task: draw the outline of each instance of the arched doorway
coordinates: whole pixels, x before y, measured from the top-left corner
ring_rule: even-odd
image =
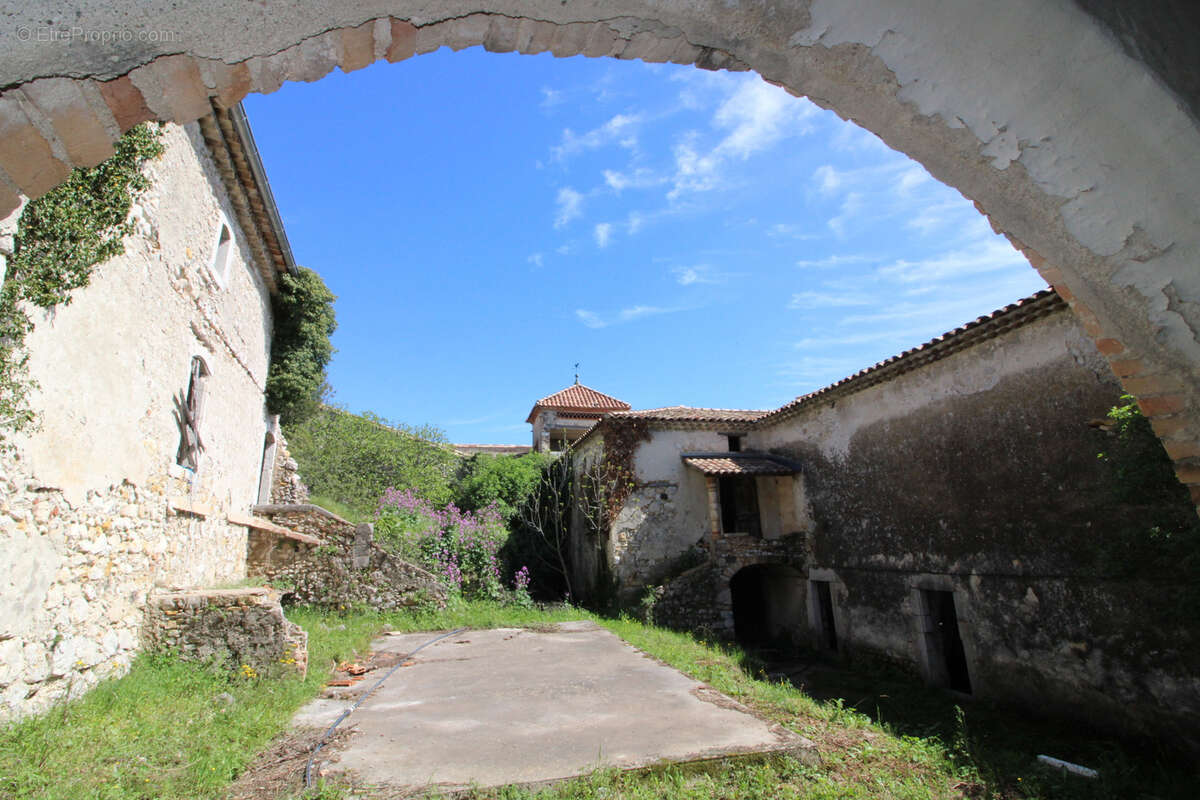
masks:
[[[766,648],[789,649],[802,641],[805,629],[805,582],[802,574],[792,567],[776,564],[756,564],[741,569],[729,580],[735,631],[737,641],[747,648]]]
[[[288,80],[314,81],[338,67],[350,72],[383,57],[394,62],[444,46],[676,62],[710,69],[751,70],[867,128],[976,202],[1068,301],[1166,443],[1181,479],[1200,497],[1200,285],[1194,266],[1200,255],[1200,127],[1196,123],[1200,101],[1187,46],[1163,47],[1155,38],[1187,43],[1196,15],[1149,5],[1117,14],[1102,4],[1020,0],[999,4],[970,0],[930,12],[922,0],[817,0],[760,6],[729,3],[633,0],[616,12],[605,3],[459,2],[434,9],[411,0],[311,3],[301,15],[281,0],[242,5],[235,13],[219,0],[199,0],[150,18],[123,1],[77,10],[67,3],[33,3],[10,14],[0,66],[0,215],[18,208],[21,196],[36,197],[64,180],[71,167],[99,163],[121,131],[149,118],[188,123],[210,112],[209,97],[230,106],[250,92],[269,93]]]

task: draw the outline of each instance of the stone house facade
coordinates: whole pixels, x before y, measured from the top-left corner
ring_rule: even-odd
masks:
[[[1132,732],[1180,734],[1192,748],[1199,746],[1192,721],[1200,716],[1200,654],[1193,626],[1172,609],[1173,580],[1153,583],[1116,574],[1098,558],[1098,541],[1136,527],[1140,509],[1116,501],[1108,466],[1097,457],[1109,441],[1101,423],[1122,392],[1106,362],[1060,297],[1047,290],[770,412],[677,408],[612,413],[593,428],[574,448],[580,475],[602,463],[620,501],[599,527],[572,520],[571,555],[576,592],[595,599],[608,591],[625,604],[645,602],[659,623],[737,638],[748,644],[803,644],[846,658],[868,654],[910,667],[932,684],[975,697],[991,697]]]
[[[0,720],[38,711],[125,669],[139,647],[147,597],[156,590],[208,587],[236,582],[246,577],[247,519],[255,503],[270,496],[277,430],[263,401],[272,337],[271,297],[279,274],[295,268],[243,111],[214,105],[210,116],[186,125],[167,124],[161,133],[166,152],[145,166],[151,187],[137,198],[132,214],[136,229],[125,241],[125,252],[96,268],[90,285],[73,293],[71,303],[37,317],[27,342],[40,429],[15,438],[13,451],[0,456]],[[19,218],[14,214],[2,224],[10,236]]]

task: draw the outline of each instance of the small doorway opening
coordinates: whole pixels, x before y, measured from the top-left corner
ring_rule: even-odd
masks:
[[[804,579],[796,569],[781,565],[760,565],[746,567],[734,575],[730,582],[736,638],[742,645],[751,648],[793,649],[804,629]]]
[[[927,621],[925,628],[925,638],[931,683],[968,694],[972,691],[967,659],[958,623],[958,615],[953,591],[921,590],[921,596]]]
[[[816,633],[818,645],[822,648],[834,652],[838,652],[838,640],[833,608],[831,585],[830,581],[816,580],[810,581],[812,602],[814,607],[814,618],[816,625]]]

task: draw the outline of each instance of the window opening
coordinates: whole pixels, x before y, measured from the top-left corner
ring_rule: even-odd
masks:
[[[728,435],[727,438],[729,452],[741,452],[741,441],[742,437],[739,435]]]
[[[231,230],[227,224],[222,223],[216,249],[212,263],[212,271],[219,284],[223,287],[228,279],[230,255],[232,240]]]
[[[761,538],[761,528],[755,478],[747,476],[721,476],[719,483],[719,500],[721,509],[722,529],[724,533],[744,533]]]

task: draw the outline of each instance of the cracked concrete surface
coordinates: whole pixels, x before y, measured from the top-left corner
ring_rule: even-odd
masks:
[[[642,654],[605,629],[587,621],[561,624],[545,630],[509,629],[470,631],[447,638],[420,652],[362,704],[341,726],[353,726],[355,733],[323,768],[331,775],[348,774],[356,783],[396,790],[537,783],[580,775],[599,767],[634,768],[656,764],[780,752],[792,754],[811,764],[818,759],[810,741],[758,718],[731,699]],[[350,696],[312,701],[295,717],[296,726],[328,727],[362,690],[378,680],[372,673]],[[423,633],[383,637],[374,644],[375,651],[408,653],[434,636]]]

